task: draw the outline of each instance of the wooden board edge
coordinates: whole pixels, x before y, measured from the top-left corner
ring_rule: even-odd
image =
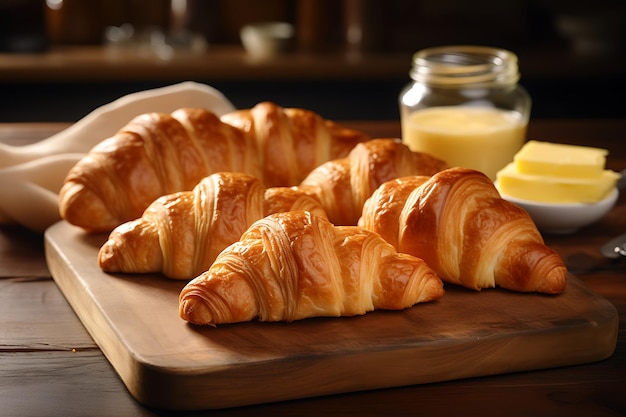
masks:
[[[393,352],[367,351],[355,355],[341,354],[327,354],[312,358],[290,358],[278,361],[255,364],[258,377],[251,377],[248,367],[244,366],[219,370],[213,370],[194,375],[174,372],[156,366],[147,358],[139,358],[122,345],[104,311],[88,303],[88,295],[77,281],[63,277],[76,277],[77,273],[69,259],[64,259],[63,251],[51,239],[45,238],[45,253],[53,278],[91,336],[101,349],[135,399],[146,406],[163,409],[182,410],[218,409],[359,391],[439,382],[506,373],[537,370],[547,367],[545,352],[540,358],[532,355],[517,361],[513,359],[517,350],[539,351],[550,337],[541,333],[530,332],[504,344],[499,350],[505,360],[497,361],[479,356],[490,345],[498,345],[500,341],[489,337],[438,344],[437,349],[417,356],[413,348],[399,348]],[[568,366],[599,361],[611,356],[616,346],[619,319],[616,308],[607,301],[591,320],[573,324],[564,332],[571,342],[566,346],[553,346],[548,357],[552,367]],[[476,351],[476,362],[483,368],[487,365],[488,370],[479,372],[474,368],[462,367],[454,371],[440,374],[437,362],[456,350],[466,356]],[[276,366],[282,366],[289,370],[290,377],[271,380]],[[238,384],[238,395],[233,395],[232,384]],[[202,396],[190,396],[190,392],[207,392]],[[318,375],[316,381],[306,380],[311,374]],[[365,383],[371,380],[371,374],[380,376],[374,381]],[[598,340],[604,333],[610,340]]]
[[[127,388],[136,370],[142,366],[138,360],[120,343],[111,342],[111,340],[120,340],[114,333],[114,330],[101,309],[89,302],[89,295],[85,293],[85,289],[80,286],[77,280],[64,279],[64,277],[77,275],[71,266],[72,264],[68,259],[64,259],[63,252],[49,237],[47,230],[44,234],[44,251],[47,264],[54,281],[89,334],[118,374]]]

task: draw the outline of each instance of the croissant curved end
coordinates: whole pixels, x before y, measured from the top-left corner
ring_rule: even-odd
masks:
[[[121,272],[121,267],[118,261],[119,257],[117,254],[119,251],[116,241],[108,240],[100,249],[98,255],[98,263],[101,269],[105,272]]]
[[[163,256],[158,241],[158,233],[154,232],[140,219],[136,219],[122,224],[113,230],[110,234],[108,239],[101,247],[98,253],[98,262],[101,269],[105,272],[114,273],[118,272],[127,273],[148,273],[161,272],[163,269]]]
[[[537,253],[529,250],[526,258],[518,254],[510,265],[512,267],[506,275],[506,279],[501,278],[496,280],[496,284],[506,289],[521,292],[534,292],[554,295],[562,293],[565,289],[567,281],[567,268],[558,254],[549,249],[547,253]],[[540,244],[536,243],[532,246],[540,246]],[[531,259],[535,257],[534,261]]]
[[[427,302],[434,301],[439,299],[445,295],[445,291],[443,282],[437,275],[433,273],[432,279],[427,280],[422,291],[421,290],[420,296],[417,301],[417,303],[422,303]]]
[[[552,269],[547,275],[540,283],[536,291],[543,293],[548,294],[558,294],[562,293],[565,289],[567,280],[567,268],[564,266],[558,267]]]
[[[95,193],[83,184],[72,182],[68,182],[64,184],[59,193],[59,212],[61,217],[73,225],[78,226],[89,232],[106,232],[110,231],[120,224],[119,220],[113,218],[105,202]],[[94,218],[102,219],[96,224],[92,223]]]
[[[214,318],[210,308],[207,304],[201,297],[190,294],[186,294],[181,297],[179,307],[179,314],[182,319],[192,324],[201,325],[208,325],[215,326],[214,322]]]

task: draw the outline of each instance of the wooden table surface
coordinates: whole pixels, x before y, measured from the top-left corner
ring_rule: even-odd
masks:
[[[545,236],[546,242],[560,253],[574,274],[590,288],[613,303],[619,312],[620,325],[616,350],[610,358],[597,363],[431,384],[369,391],[230,409],[184,414],[146,408],[135,401],[98,347],[88,334],[52,280],[44,259],[42,236],[15,225],[0,225],[0,416],[139,416],[200,415],[223,416],[265,415],[282,416],[345,415],[500,416],[557,415],[580,416],[625,416],[626,411],[626,265],[624,259],[604,260],[599,253],[599,247],[610,238],[626,232],[626,197],[621,196],[615,208],[601,221],[572,235],[560,236]],[[537,120],[530,123],[529,138],[606,147],[610,152],[606,167],[619,171],[626,168],[626,120]],[[67,124],[0,124],[0,141],[15,144],[27,143],[44,138],[68,126]],[[383,122],[347,122],[343,124],[359,128],[376,137],[398,136],[400,128],[397,121]]]

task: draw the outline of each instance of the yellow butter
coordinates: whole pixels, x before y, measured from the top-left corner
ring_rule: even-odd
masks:
[[[459,106],[437,106],[415,111],[408,118],[403,126],[402,138],[413,151],[424,152],[443,159],[451,166],[461,166],[481,171],[493,180],[498,170],[510,161],[523,144],[526,133],[526,123],[518,112],[479,107]]]
[[[519,172],[516,163],[510,163],[497,174],[497,182],[499,191],[503,194],[520,199],[550,203],[592,203],[597,202],[608,196],[615,187],[620,175],[612,170],[602,170],[595,177],[581,178],[574,178],[540,175],[535,175]]]
[[[600,148],[570,145],[536,141],[528,141],[513,158],[518,172],[527,174],[566,177],[575,178],[594,178],[600,176],[604,169],[608,150]]]

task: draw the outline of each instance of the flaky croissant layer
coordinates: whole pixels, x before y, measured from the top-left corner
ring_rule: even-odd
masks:
[[[285,187],[265,188],[260,179],[244,173],[220,172],[204,178],[190,191],[183,191],[162,196],[153,202],[138,219],[124,223],[113,230],[99,252],[98,261],[103,271],[111,273],[162,273],[168,278],[188,280],[207,270],[220,252],[229,245],[237,241],[245,230],[255,221],[275,212],[298,210],[307,210],[325,218],[325,212],[314,198],[296,189]]]
[[[397,138],[376,138],[356,145],[350,152],[347,157],[334,159],[318,166],[301,182],[298,188],[317,198],[325,209],[329,219],[336,225],[356,225],[361,214],[364,203],[379,186],[385,182],[400,177],[414,175],[430,176],[448,167],[446,162],[425,153],[411,151],[409,147]]]
[[[377,234],[355,226],[335,226],[325,219],[302,210],[275,214],[257,221],[244,233],[239,241],[226,248],[218,257],[209,270],[192,280],[183,289],[179,298],[180,317],[192,324],[209,325],[250,321],[256,319],[263,321],[290,321],[319,316],[350,316],[364,314],[375,309],[405,309],[417,303],[436,300],[444,294],[442,281],[422,259],[399,253]]]
[[[221,172],[205,177],[193,190],[169,194],[158,199],[150,205],[139,219],[127,222],[116,228],[99,253],[100,266],[106,272],[161,272],[173,279],[190,279],[207,269],[220,251],[237,240],[251,223],[269,214],[284,211],[305,210],[328,218],[336,225],[356,225],[366,199],[385,181],[402,175],[415,174],[431,175],[445,168],[445,162],[425,154],[413,152],[397,139],[374,139],[359,144],[353,148],[348,157],[333,160],[319,166],[299,186],[264,188],[260,179],[244,173]]]
[[[451,168],[429,177],[419,176],[400,178],[386,183],[379,187],[365,204],[358,225],[378,233],[398,250],[424,259],[444,281],[476,290],[498,286],[515,291],[525,292],[560,293],[565,289],[567,270],[565,264],[557,252],[545,245],[542,237],[528,213],[519,207],[501,198],[493,183],[483,173],[465,168]]]
[[[326,161],[346,156],[354,145],[369,138],[361,132],[341,127],[313,112],[302,109],[286,109],[269,102],[263,102],[250,109],[240,110],[226,114],[220,118],[205,109],[195,108],[182,108],[170,114],[150,113],[137,116],[112,137],[98,144],[70,170],[59,193],[59,211],[63,219],[90,232],[109,232],[120,224],[140,217],[149,204],[162,195],[191,190],[201,179],[215,172],[243,172],[260,178],[266,186],[296,186],[313,168]]]

